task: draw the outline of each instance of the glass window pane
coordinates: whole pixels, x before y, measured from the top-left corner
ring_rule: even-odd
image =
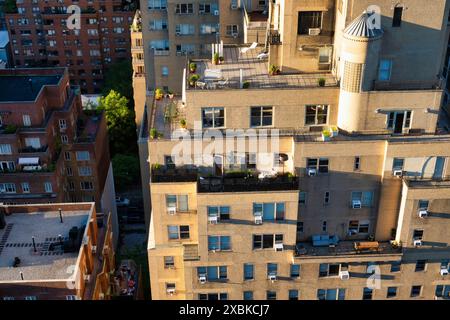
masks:
[[[181,211],[188,211],[188,196],[186,195],[181,195],[179,196],[178,197],[178,210]]]
[[[275,218],[275,204],[273,203],[264,203],[263,206],[263,219],[266,220],[274,220]]]

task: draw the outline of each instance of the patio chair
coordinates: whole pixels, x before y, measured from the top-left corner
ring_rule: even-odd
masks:
[[[258,43],[257,42],[253,42],[251,46],[250,47],[246,47],[241,49],[240,52],[241,53],[243,54],[249,52],[247,51],[255,49],[258,45]]]
[[[197,81],[196,83],[196,87],[203,89],[205,89],[206,85],[206,83],[201,81]]]
[[[264,60],[268,58],[269,57],[269,53],[263,52],[259,54],[258,54],[257,58],[260,60]]]
[[[217,86],[220,88],[222,88],[229,84],[229,80],[228,78],[222,81],[219,81],[217,82]]]

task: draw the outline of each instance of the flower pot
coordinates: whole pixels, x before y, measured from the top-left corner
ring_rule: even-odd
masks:
[[[322,133],[322,141],[327,142],[325,141],[329,141],[331,140],[331,136],[328,134]]]

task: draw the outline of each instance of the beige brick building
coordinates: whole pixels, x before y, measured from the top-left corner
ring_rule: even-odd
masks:
[[[148,254],[153,299],[444,299],[450,295],[449,261],[450,171],[450,135],[444,125],[442,73],[449,36],[447,25],[450,1],[440,0],[427,5],[421,0],[406,0],[396,5],[386,0],[373,1],[329,0],[275,0],[259,12],[252,12],[247,4],[237,3],[243,20],[237,42],[258,43],[258,47],[229,43],[222,31],[233,1],[220,1],[220,39],[225,44],[212,47],[225,59],[216,65],[210,57],[188,56],[177,68],[183,76],[169,75],[169,80],[181,82],[181,94],[173,99],[147,97],[139,139],[144,183],[149,190],[147,200],[150,205]],[[251,137],[236,133],[238,138],[216,141],[213,158],[201,164],[181,164],[170,156],[180,143],[170,138],[174,132],[192,141],[187,150],[196,162],[208,148],[211,139],[200,140],[195,128],[204,133],[229,129],[249,129],[256,133],[271,132],[264,140],[271,162],[261,161],[261,152],[250,149]],[[147,74],[147,48],[152,38],[146,31],[145,7],[143,11],[143,35]],[[181,1],[168,1],[166,14],[169,21],[178,6]],[[194,82],[188,66],[190,62],[196,63],[199,80]],[[237,147],[240,142],[247,147],[245,152],[230,152],[229,146]],[[266,32],[261,33],[263,23],[256,23],[267,13]],[[174,27],[168,22],[169,38]]]

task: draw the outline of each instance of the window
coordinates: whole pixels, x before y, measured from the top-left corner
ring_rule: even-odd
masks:
[[[67,124],[65,119],[60,119],[59,122],[59,127],[62,131],[63,130],[67,128]]]
[[[195,26],[190,24],[178,24],[176,26],[175,25],[176,35],[193,35],[195,32]]]
[[[268,221],[283,220],[285,219],[285,204],[283,203],[253,203],[253,212],[254,216],[260,216],[262,215],[264,221]]]
[[[412,113],[411,111],[398,111],[394,112],[389,112],[387,116],[387,129],[393,130],[395,134],[396,133],[402,133],[404,129],[407,129],[411,127],[411,123]]]
[[[373,293],[373,289],[365,287],[363,290],[363,295],[362,299],[365,300],[372,300]]]
[[[66,300],[78,300],[78,297],[75,295],[66,295]]]
[[[424,231],[420,229],[414,229],[413,234],[413,240],[422,240],[423,238]]]
[[[327,221],[322,221],[322,232],[327,232]]]
[[[337,276],[339,275],[340,265],[338,264],[328,264],[324,263],[326,264],[320,264],[319,269],[319,277],[324,277]]]
[[[224,108],[212,107],[214,108],[203,108],[202,111],[202,120],[203,128],[220,128],[225,126],[224,119]]]
[[[209,266],[207,267],[197,267],[197,272],[198,276],[202,275],[206,275],[208,281],[212,281],[223,280],[227,279],[227,266]]]
[[[438,297],[449,299],[450,297],[450,285],[437,285],[436,288],[435,292],[435,296]]]
[[[168,51],[169,49],[169,41],[167,40],[151,40],[150,43],[150,48],[152,48],[156,51]]]
[[[64,158],[66,161],[70,161],[71,160],[71,156],[70,152],[66,152],[68,151],[64,152]]]
[[[25,193],[30,193],[30,186],[28,182],[23,182],[22,184],[21,182],[22,192]]]
[[[391,77],[392,63],[392,61],[391,60],[383,59],[380,61],[378,77],[379,82],[380,81],[389,81]]]
[[[273,107],[269,106],[270,107],[251,107],[251,124],[250,122],[251,127],[264,126],[271,126],[273,123]]]
[[[188,210],[188,195],[167,195],[166,198],[166,204],[167,208],[176,208],[177,213],[178,212],[187,212]]]
[[[429,204],[429,200],[419,200],[418,204],[419,210],[428,210]]]
[[[322,12],[320,11],[307,11],[303,12],[299,12],[298,15],[298,34],[301,35],[309,35],[309,29],[314,28],[321,28],[322,26]]]
[[[182,4],[176,4],[176,8],[175,13],[178,14],[193,14],[193,4],[191,3],[186,3]]]
[[[26,128],[27,127],[31,126],[31,120],[30,115],[23,115],[23,124]]]
[[[208,206],[207,208],[207,212],[209,217],[217,216],[221,221],[223,220],[225,221],[230,219],[230,207],[228,206]]]
[[[401,27],[402,20],[403,8],[404,7],[395,7],[394,10],[393,20],[392,23],[392,27]]]
[[[169,76],[169,68],[166,66],[162,66],[162,68],[161,75],[165,77]]]
[[[16,185],[13,183],[1,183],[0,186],[0,193],[16,193]]]
[[[199,294],[198,297],[199,300],[209,300],[213,301],[220,300],[228,300],[228,294],[226,293],[208,293],[204,294]]]
[[[167,0],[148,0],[148,9],[153,10],[163,10],[167,8]]]
[[[348,235],[362,234],[366,234],[369,233],[369,229],[370,223],[368,220],[361,220],[363,221],[355,220],[351,220],[350,222],[349,220]]]
[[[387,298],[393,298],[397,296],[397,287],[388,287],[387,292]]]
[[[244,280],[253,280],[254,278],[254,265],[252,264],[244,264]]]
[[[411,290],[410,297],[419,297],[421,295],[422,287],[423,286],[417,285],[413,286],[412,286]]]
[[[10,144],[0,144],[0,155],[8,155],[12,154],[12,149]]]
[[[298,290],[289,290],[288,294],[289,300],[298,300]]]
[[[4,296],[3,299],[5,301],[10,301],[15,300],[15,298],[11,296]]]
[[[307,192],[300,192],[299,195],[299,204],[303,206],[307,205],[306,204],[307,196]]]
[[[174,257],[172,256],[165,256],[164,259],[164,268],[174,268],[175,264],[174,261]]]
[[[276,291],[266,291],[266,300],[276,300],[276,295],[277,297]]]
[[[318,158],[320,159],[312,158],[308,158],[307,161],[307,168],[310,169],[310,168],[315,169],[320,173],[325,174],[323,173],[328,173],[329,169],[329,160],[326,158]]]
[[[76,157],[77,161],[88,161],[90,160],[90,156],[89,151],[77,151],[76,153]]]
[[[392,170],[394,171],[399,170],[403,171],[404,167],[404,159],[402,158],[394,158],[393,161],[393,166]]]
[[[87,191],[95,189],[94,188],[94,186],[92,182],[90,181],[82,181],[81,183],[80,181],[80,186],[81,190],[87,190]]]
[[[305,125],[320,125],[327,124],[328,118],[328,105],[308,105],[306,106],[305,117]]]
[[[35,296],[27,296],[26,295],[25,300],[37,300],[37,297]]]
[[[239,28],[238,25],[227,25],[226,28],[226,36],[233,37],[234,37],[238,36],[239,32]]]
[[[167,30],[167,20],[163,20],[165,19],[161,20],[154,20],[150,21],[150,29],[151,31],[160,30]]]
[[[39,149],[41,147],[40,138],[25,138],[25,145],[28,147],[35,149]]]
[[[79,176],[92,176],[92,171],[91,167],[78,167]]]
[[[354,171],[356,171],[360,170],[360,160],[361,160],[359,156],[357,156],[356,158],[355,156],[354,163]]]
[[[211,34],[215,34],[219,32],[219,25],[217,24],[201,24],[200,27],[200,34],[206,35]]]
[[[290,267],[290,277],[292,278],[296,278],[300,277],[300,265],[298,264],[292,264]]]
[[[208,250],[211,251],[222,251],[231,250],[231,240],[230,236],[208,236]]]
[[[243,294],[243,300],[253,300],[253,291],[244,291]]]
[[[300,233],[304,231],[304,223],[300,221],[298,221],[297,224],[297,232]]]
[[[330,193],[329,191],[325,191],[324,196],[324,205],[328,205],[330,201]]]
[[[189,230],[190,230],[188,225],[177,226],[169,225],[168,228],[168,236],[169,240],[188,239],[189,239],[190,235]]]
[[[363,207],[370,207],[372,206],[373,198],[373,192],[371,191],[353,191],[351,194],[351,200],[353,204],[353,201],[360,201],[362,206]]]
[[[345,300],[345,289],[318,289],[317,294],[318,300]]]
[[[426,260],[419,260],[416,262],[415,271],[416,272],[418,272],[425,271],[427,262]]]
[[[389,271],[394,272],[400,272],[401,268],[401,262],[399,261],[393,261],[395,262],[391,262],[391,270]]]
[[[52,184],[49,182],[45,182],[44,185],[44,189],[46,193],[52,193],[53,189],[52,191]]]
[[[273,249],[275,243],[283,243],[283,235],[281,234],[266,234],[264,235],[253,235],[253,250],[260,249]]]

